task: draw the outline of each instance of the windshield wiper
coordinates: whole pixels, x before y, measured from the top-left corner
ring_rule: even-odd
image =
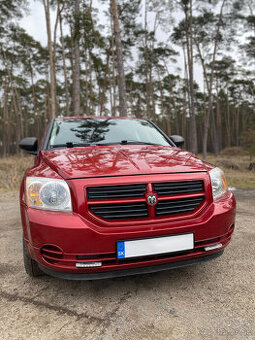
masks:
[[[92,145],[88,143],[80,143],[66,142],[65,144],[61,144],[51,145],[50,149],[61,148],[67,148],[82,147],[88,147]]]
[[[50,147],[51,149],[64,148],[84,147],[95,146],[101,146],[120,145],[160,145],[154,143],[144,142],[133,140],[123,140],[119,142],[105,143],[97,143],[93,142],[89,143],[80,143],[66,142],[65,144],[61,144],[51,145]]]
[[[137,140],[123,140],[119,142],[109,143],[102,143],[92,144],[98,146],[117,145],[161,145],[159,144],[145,142],[141,142]]]
[[[139,141],[133,140],[123,140],[119,143],[122,145],[131,145],[129,144],[133,145],[131,144],[137,145],[135,144],[140,145],[160,145],[158,144],[152,143]]]
[[[99,146],[103,146],[120,145],[160,145],[158,144],[152,143],[139,141],[133,140],[123,140],[119,142],[105,143],[98,143],[94,145]]]

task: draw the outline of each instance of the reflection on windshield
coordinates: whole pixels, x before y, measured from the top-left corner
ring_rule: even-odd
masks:
[[[94,120],[83,120],[78,126],[71,129],[71,131],[75,133],[75,137],[82,141],[86,143],[93,142],[100,142],[105,140],[106,135],[110,130],[109,126],[111,125],[112,126],[117,124],[113,121],[107,120],[102,121]]]
[[[94,143],[98,145],[103,144],[119,144],[123,141],[129,141],[133,143],[138,142],[142,143],[155,144],[165,146],[169,146],[169,142],[165,138],[150,122],[144,120],[122,119],[103,119],[90,118],[86,119],[70,119],[61,121],[61,120],[55,122],[50,141],[50,147],[59,146],[65,146],[66,144],[81,145],[90,145]]]

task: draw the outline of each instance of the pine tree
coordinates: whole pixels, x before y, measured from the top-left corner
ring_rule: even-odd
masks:
[[[119,104],[120,116],[127,116],[128,112],[127,104],[126,89],[126,83],[124,66],[123,55],[121,36],[119,19],[118,6],[117,0],[111,0],[111,12],[113,23],[115,41],[116,51],[117,64],[118,72],[118,76],[119,98]]]

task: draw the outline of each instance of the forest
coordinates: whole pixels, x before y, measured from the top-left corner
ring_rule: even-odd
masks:
[[[82,0],[35,0],[43,14],[48,42],[45,47],[18,24],[20,20],[28,15],[31,0],[1,0],[0,5],[0,158],[20,153],[19,144],[20,139],[27,136],[41,137],[46,126],[52,118],[59,116],[125,116],[149,119],[160,126],[168,135],[175,134],[183,135],[186,142],[185,148],[196,154],[202,153],[205,160],[209,151],[217,156],[223,148],[244,146],[251,154],[255,153],[255,0]]]

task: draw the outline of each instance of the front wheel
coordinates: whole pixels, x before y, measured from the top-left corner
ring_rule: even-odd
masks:
[[[27,274],[31,277],[36,277],[44,275],[44,274],[40,269],[36,261],[33,260],[30,256],[28,252],[25,240],[23,239],[23,257],[25,270]]]

